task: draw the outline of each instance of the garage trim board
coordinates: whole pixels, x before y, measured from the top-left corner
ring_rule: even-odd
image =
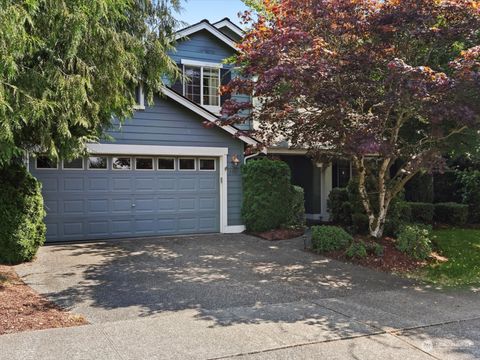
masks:
[[[195,169],[190,172],[193,177],[205,175],[206,177],[209,172],[213,176],[217,177],[218,204],[219,208],[217,218],[217,231],[224,233],[235,233],[244,231],[244,226],[228,226],[227,219],[228,215],[227,198],[227,180],[228,174],[227,170],[228,152],[228,148],[218,147],[188,147],[141,145],[106,144],[90,144],[88,147],[91,156],[104,156],[108,157],[108,171],[113,171],[116,173],[124,173],[127,171],[136,171],[135,164],[136,158],[153,158],[156,165],[157,158],[175,158],[175,170],[178,174],[178,163],[181,158],[190,157],[195,159]],[[118,158],[127,158],[131,159],[130,170],[114,170],[112,166],[113,157]],[[200,165],[200,160],[215,159],[215,165],[213,170],[206,169],[201,172]],[[31,170],[35,170],[35,175],[42,178],[42,173],[47,174],[49,171],[45,169],[37,169],[34,165]],[[84,163],[86,173],[100,171],[98,170],[88,170],[88,158]],[[63,168],[63,162],[60,161],[57,170],[64,171],[69,171]],[[155,164],[155,172],[160,173]],[[209,182],[214,181],[211,176]],[[71,174],[77,173],[74,170]],[[33,162],[36,164],[35,158]],[[197,196],[201,196],[200,192]],[[77,239],[69,239],[73,241]],[[64,240],[60,238],[57,240]]]

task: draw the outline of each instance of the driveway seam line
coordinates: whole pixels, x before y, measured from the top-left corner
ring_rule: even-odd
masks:
[[[105,337],[108,343],[109,343],[113,350],[117,355],[119,359],[123,360],[127,360],[120,352],[116,347],[115,344],[109,335],[104,329],[100,327],[99,329],[101,332]]]

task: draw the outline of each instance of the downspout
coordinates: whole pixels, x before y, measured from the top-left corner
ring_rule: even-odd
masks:
[[[256,157],[262,153],[260,152],[256,152],[258,153],[255,153],[251,155],[245,156],[244,159],[244,164],[246,164],[249,159]]]

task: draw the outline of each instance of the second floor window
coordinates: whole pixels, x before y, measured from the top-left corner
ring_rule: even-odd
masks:
[[[184,96],[196,103],[206,107],[216,108],[220,107],[220,96],[219,92],[220,84],[220,69],[207,67],[184,65],[184,73],[186,77],[184,84]]]

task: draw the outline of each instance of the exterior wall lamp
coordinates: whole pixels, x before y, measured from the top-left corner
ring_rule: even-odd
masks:
[[[238,167],[240,163],[240,159],[239,159],[237,154],[233,154],[231,157],[231,162],[234,167]]]

